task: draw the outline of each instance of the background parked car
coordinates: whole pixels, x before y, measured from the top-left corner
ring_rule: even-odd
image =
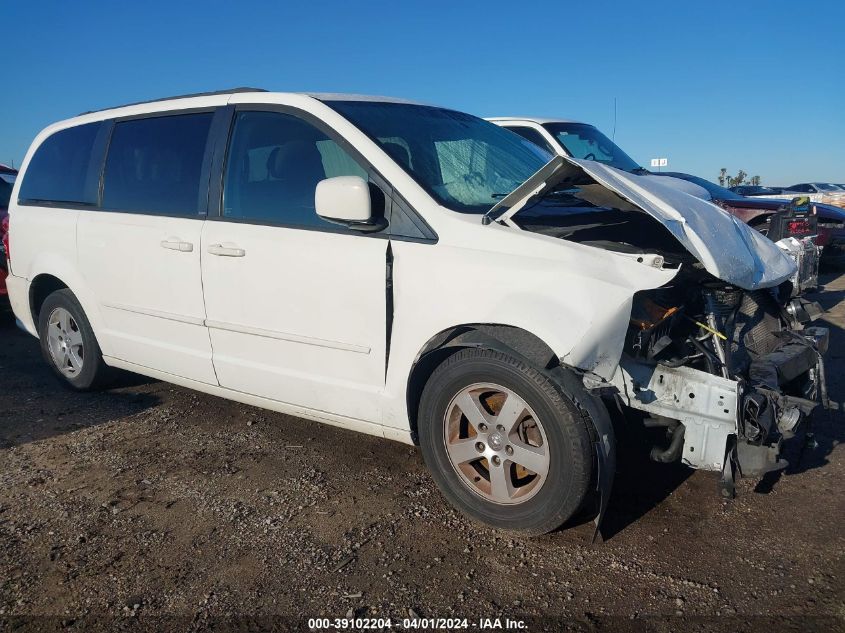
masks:
[[[773,215],[783,208],[787,198],[779,196],[766,198],[754,196],[744,196],[697,176],[678,172],[663,172],[658,175],[687,180],[696,184],[707,191],[712,201],[761,232],[767,233]],[[815,244],[821,249],[821,264],[827,266],[833,265],[838,266],[845,262],[845,211],[839,207],[823,203],[813,202],[813,206],[817,220]],[[803,229],[795,225],[793,233],[798,236]],[[798,194],[787,199],[794,199]]]
[[[807,206],[806,211],[797,212],[789,208],[789,201],[778,199],[750,198],[742,196],[700,177],[680,172],[663,172],[655,175],[680,179],[692,182],[708,192],[711,201],[772,239],[796,261],[799,269],[792,280],[794,288],[797,293],[817,287],[820,255],[823,250],[819,242],[819,229],[818,206],[811,203]],[[833,212],[845,218],[845,214],[835,207],[829,207]],[[785,215],[781,221],[774,222],[774,218]],[[829,232],[827,228],[824,235],[829,239]]]
[[[783,208],[785,203],[783,198],[747,197],[700,177],[680,172],[664,172],[654,175],[669,176],[685,180],[696,184],[708,192],[710,200],[717,204],[761,232],[767,233],[772,214]],[[836,207],[819,203],[813,205],[818,217],[819,227],[824,223],[842,223],[845,219],[845,212]],[[829,241],[832,234],[829,230],[825,229],[823,243],[817,239],[818,246],[825,246]],[[806,233],[805,227],[795,226],[793,235],[800,235]]]
[[[649,176],[652,172],[642,166],[629,156],[610,139],[594,126],[586,123],[563,119],[537,118],[495,117],[489,120],[516,133],[552,154],[594,161],[637,175]],[[706,192],[696,185],[680,179],[667,179],[666,184],[702,199],[708,199]]]
[[[799,195],[805,195],[809,196],[812,202],[816,202],[830,204],[840,207],[845,207],[845,191],[837,185],[826,183],[800,183],[787,187],[781,188],[780,193],[769,197],[773,197],[781,199],[790,199]]]
[[[513,117],[493,117],[491,121],[516,133],[551,153],[601,162],[624,171],[648,177],[661,177],[674,187],[697,197],[714,202],[743,221],[765,232],[772,214],[776,213],[787,201],[804,194],[798,193],[787,195],[770,194],[766,199],[756,197],[748,198],[702,178],[676,172],[652,172],[642,166],[629,156],[610,139],[594,126],[586,123],[562,119]],[[818,235],[814,242],[820,247],[827,247],[823,252],[826,263],[842,263],[845,250],[845,214],[837,207],[816,202],[815,206],[818,217]],[[780,189],[755,187],[767,191],[780,191]]]
[[[782,188],[757,185],[740,185],[736,186],[730,187],[728,189],[733,192],[743,196],[766,196],[777,195],[782,192]]]
[[[6,297],[7,293],[6,285],[7,267],[7,261],[6,263],[8,248],[7,240],[8,218],[8,208],[13,185],[17,175],[17,170],[0,163],[0,296]]]

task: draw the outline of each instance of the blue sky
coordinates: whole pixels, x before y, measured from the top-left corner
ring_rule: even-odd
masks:
[[[764,183],[785,185],[808,180],[845,182],[845,2],[838,0],[812,2],[746,1],[727,3],[695,2],[454,2],[299,2],[216,1],[74,2],[5,2],[2,12],[3,89],[0,93],[0,162],[20,162],[32,138],[43,126],[86,110],[157,97],[245,85],[284,91],[356,92],[413,98],[486,116],[524,114],[573,118],[593,122],[610,136],[613,126],[613,100],[618,100],[617,143],[641,163],[658,156],[669,158],[670,168],[714,179],[720,167],[762,175]]]

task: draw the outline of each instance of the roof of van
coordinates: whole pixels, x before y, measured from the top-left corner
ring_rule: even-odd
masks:
[[[514,122],[516,121],[531,122],[542,125],[550,123],[583,123],[583,122],[574,120],[558,118],[533,117],[519,116],[510,116],[508,117],[487,117],[487,120],[495,122]]]
[[[321,101],[336,101],[340,100],[351,101],[365,101],[399,103],[425,105],[419,102],[393,97],[338,93],[277,92],[272,92],[262,88],[242,87],[215,91],[178,95],[130,103],[84,112],[78,116],[133,106],[201,97],[230,95],[244,93],[289,94],[308,96]]]

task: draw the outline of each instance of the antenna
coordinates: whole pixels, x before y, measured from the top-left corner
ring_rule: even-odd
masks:
[[[617,124],[617,99],[615,96],[613,102],[614,107],[613,114],[613,122],[612,141],[615,142],[615,136]]]

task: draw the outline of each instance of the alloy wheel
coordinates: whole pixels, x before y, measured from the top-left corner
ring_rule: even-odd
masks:
[[[465,387],[451,401],[445,413],[444,440],[449,460],[463,483],[478,495],[494,503],[508,505],[523,503],[535,495],[541,488],[549,473],[550,458],[547,439],[541,422],[532,409],[518,394],[503,386],[490,383],[477,383]]]
[[[69,378],[77,376],[82,370],[84,359],[84,348],[81,330],[73,316],[65,308],[57,307],[49,314],[47,334],[49,351],[53,362],[62,375]]]

